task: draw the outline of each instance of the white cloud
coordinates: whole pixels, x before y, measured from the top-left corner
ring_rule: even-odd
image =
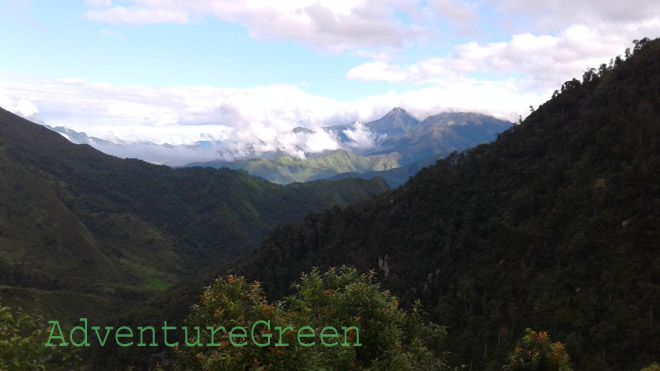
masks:
[[[112,4],[112,0],[86,0],[84,1],[88,4],[87,5],[94,7],[110,7]]]
[[[446,43],[448,38],[456,34],[487,35],[490,27],[507,28],[514,34],[528,33],[556,35],[577,24],[587,24],[601,31],[623,28],[658,18],[660,3],[656,0],[613,1],[589,0],[580,1],[570,0],[545,1],[511,0],[477,2],[464,0],[361,0],[343,1],[321,0],[192,0],[184,1],[162,0],[128,0],[113,4],[111,0],[86,0],[90,8],[86,13],[86,18],[109,23],[151,24],[158,23],[188,23],[211,17],[245,26],[253,36],[298,41],[326,50],[336,51],[351,50],[364,54],[381,52],[372,50],[397,49],[416,41],[434,42],[438,37]],[[492,24],[493,13],[499,15],[500,24]]]
[[[657,19],[660,12],[660,3],[656,0],[610,1],[594,0],[564,0],[544,1],[512,0],[489,0],[488,2],[504,16],[513,17],[520,20],[520,27],[524,27],[527,32],[557,33],[575,24],[587,24],[601,28],[604,32],[608,28],[618,29],[623,25],[638,24],[649,19]],[[629,42],[633,39],[625,41]]]
[[[471,21],[475,20],[477,16],[475,7],[473,5],[467,4],[457,0],[431,0],[430,3],[432,8],[441,14],[446,18],[451,19],[467,21]]]
[[[241,89],[202,87],[176,87],[156,88],[137,86],[119,86],[76,79],[43,80],[36,79],[26,83],[16,83],[0,79],[0,106],[33,120],[38,115],[40,121],[52,126],[63,126],[93,137],[119,142],[123,146],[110,148],[112,154],[130,156],[129,152],[137,149],[136,143],[151,142],[158,144],[184,145],[207,140],[222,142],[221,146],[205,153],[178,149],[170,152],[170,156],[184,155],[190,156],[232,159],[236,157],[255,156],[269,152],[282,152],[297,156],[340,148],[337,139],[321,130],[294,133],[293,129],[299,126],[316,129],[328,123],[345,123],[342,103],[308,94],[294,86],[278,85]],[[153,161],[161,162],[162,148],[142,147],[149,151],[142,153]],[[170,158],[169,163],[179,163]]]
[[[51,126],[63,126],[90,136],[122,143],[122,147],[113,148],[111,153],[121,156],[140,157],[156,162],[180,164],[182,160],[223,158],[229,160],[239,157],[250,157],[276,152],[302,157],[308,154],[343,148],[337,137],[319,128],[358,121],[365,122],[379,118],[394,107],[404,107],[421,118],[447,110],[474,111],[493,114],[513,120],[531,104],[538,105],[544,97],[540,95],[518,93],[514,87],[506,84],[473,83],[421,89],[397,94],[391,91],[386,94],[347,102],[341,102],[308,94],[298,87],[286,85],[265,86],[246,89],[233,89],[206,87],[172,87],[156,88],[136,86],[119,86],[76,79],[40,80],[17,83],[0,74],[0,106],[28,117],[38,115],[40,120]],[[199,141],[209,141],[217,145],[204,151],[179,149],[168,152],[152,146],[139,151],[136,143],[147,142],[176,145],[194,144]],[[346,132],[354,147],[363,148],[374,145],[374,139],[368,131],[359,125],[355,130]],[[294,131],[296,127],[304,127],[310,130]]]
[[[377,80],[391,82],[390,83],[407,81],[412,79],[411,74],[402,67],[384,62],[374,61],[376,62],[368,62],[351,69],[347,74],[348,79],[368,81]]]
[[[476,4],[472,2],[466,2],[459,0],[429,0],[427,7],[422,7],[423,13],[427,19],[427,24],[447,23],[453,27],[460,34],[473,34],[477,30],[478,8]]]
[[[36,117],[39,113],[39,111],[35,105],[31,102],[25,99],[20,99],[15,107],[15,109],[18,113],[19,114],[24,117],[31,118]]]
[[[343,130],[343,134],[350,140],[349,146],[356,149],[361,150],[372,148],[376,145],[376,139],[374,134],[360,122],[356,122],[353,127],[349,129]]]
[[[18,97],[10,95],[10,91],[4,91],[0,88],[0,107],[19,115],[34,122],[44,123],[39,114],[39,110],[33,102],[23,97]]]
[[[86,12],[86,17],[93,20],[112,23],[150,24],[159,23],[189,23],[208,16],[213,16],[220,20],[243,24],[254,37],[285,39],[303,42],[324,50],[341,51],[348,49],[391,47],[400,48],[406,40],[422,37],[422,28],[414,24],[405,24],[397,19],[397,12],[416,12],[416,8],[406,1],[400,0],[385,0],[381,1],[363,0],[348,1],[298,0],[279,1],[259,0],[238,1],[234,0],[197,0],[191,1],[153,0],[131,0],[128,5],[116,5],[108,7],[94,7]]]
[[[348,79],[370,81],[405,82],[416,84],[438,84],[444,86],[456,82],[466,82],[484,79],[475,77],[487,75],[490,81],[510,80],[518,89],[542,92],[559,88],[563,82],[574,77],[580,78],[583,71],[590,67],[596,68],[618,54],[623,54],[624,49],[631,46],[631,41],[649,35],[660,35],[660,17],[655,17],[642,22],[626,24],[618,28],[609,29],[599,26],[576,24],[569,26],[556,35],[547,34],[537,35],[526,33],[514,35],[507,41],[482,44],[475,41],[457,45],[452,54],[440,57],[429,58],[421,62],[407,65],[400,65],[390,62],[376,61],[364,63],[353,68],[346,75]]]

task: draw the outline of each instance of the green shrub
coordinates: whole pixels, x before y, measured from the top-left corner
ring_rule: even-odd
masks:
[[[571,371],[568,354],[566,352],[563,344],[559,342],[552,343],[547,332],[536,332],[528,328],[523,337],[518,343],[513,353],[509,355],[507,364],[502,368],[507,371]]]
[[[52,347],[44,346],[47,340],[51,330],[40,318],[20,313],[13,313],[9,307],[0,305],[0,370],[68,370],[81,368],[81,361],[76,349],[62,348],[56,346]]]
[[[203,294],[199,305],[194,306],[186,322],[189,330],[198,325],[202,328],[224,326],[227,332],[217,332],[212,340],[210,331],[200,331],[203,344],[215,343],[220,346],[178,346],[179,368],[211,370],[263,369],[274,370],[342,370],[347,369],[370,370],[394,369],[401,370],[438,370],[447,369],[442,345],[446,332],[441,326],[423,323],[417,305],[409,312],[400,309],[396,298],[386,291],[381,291],[372,272],[360,274],[354,269],[343,267],[322,274],[316,269],[302,276],[299,284],[294,285],[295,294],[278,303],[268,303],[259,282],[247,283],[243,277],[230,276],[218,278]],[[248,334],[255,325],[256,342],[271,344],[261,347],[252,342],[240,347],[232,344],[231,329],[236,326],[246,327]],[[304,327],[303,334],[315,334],[315,338],[299,338],[298,331]],[[196,341],[196,331],[189,338],[191,344]],[[283,333],[279,330],[289,326],[293,329]],[[269,321],[270,329],[266,329],[265,321]],[[338,336],[332,331],[329,327],[337,329]],[[275,346],[276,342],[289,346]]]

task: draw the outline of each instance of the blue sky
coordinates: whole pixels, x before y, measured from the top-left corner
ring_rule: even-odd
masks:
[[[617,1],[559,0],[553,2],[448,0],[356,0],[352,1],[290,0],[193,0],[183,1],[161,0],[0,0],[0,106],[39,122],[67,127],[105,139],[180,144],[211,138],[233,144],[236,151],[257,141],[293,148],[302,145],[288,134],[296,126],[316,127],[378,118],[397,105],[421,118],[447,110],[475,111],[513,120],[544,101],[564,82],[622,53],[635,39],[660,36],[660,3],[656,0]],[[332,138],[316,138],[314,146],[304,147],[311,152],[332,148]]]
[[[281,84],[302,85],[309,93],[340,100],[349,100],[386,92],[391,89],[410,89],[409,84],[364,83],[345,79],[346,72],[356,65],[366,62],[370,59],[349,53],[319,49],[284,39],[251,36],[249,30],[240,24],[223,21],[211,16],[202,16],[187,24],[158,23],[154,24],[106,23],[90,19],[85,13],[95,8],[84,1],[67,1],[63,2],[7,0],[0,3],[0,12],[3,24],[2,49],[16,51],[4,55],[1,68],[6,71],[52,78],[75,78],[121,85],[141,85],[153,87],[162,87],[179,85],[228,87],[241,89],[264,85]],[[415,49],[408,52],[419,56],[425,50]]]

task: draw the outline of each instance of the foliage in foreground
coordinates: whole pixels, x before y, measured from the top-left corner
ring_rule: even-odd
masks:
[[[276,326],[292,326],[294,330],[282,335],[287,347],[259,347],[252,343],[242,347],[231,346],[228,333],[217,333],[214,341],[223,345],[219,347],[179,347],[178,352],[180,369],[227,370],[246,369],[291,370],[381,370],[386,369],[409,370],[447,370],[442,346],[446,331],[438,325],[423,323],[417,305],[409,312],[399,309],[398,300],[387,291],[381,291],[373,272],[359,275],[355,269],[343,267],[321,273],[317,269],[302,275],[300,283],[295,285],[295,294],[279,302],[269,304],[259,282],[247,283],[243,277],[230,276],[218,278],[203,294],[199,305],[194,306],[187,320],[188,327],[225,326],[229,332],[231,327],[242,326],[250,330],[256,321],[271,321],[271,331],[264,330],[261,335],[273,334],[273,343],[278,336],[273,330]],[[360,346],[323,346],[318,336],[326,326],[343,327],[358,326]],[[317,335],[316,344],[310,347],[300,346],[294,331],[309,325]],[[203,343],[210,343],[210,332],[201,332]],[[350,344],[356,344],[355,331],[348,332]],[[196,333],[188,338],[193,344]]]
[[[0,370],[56,370],[81,369],[80,359],[75,350],[64,348],[44,346],[51,330],[39,319],[26,314],[13,314],[9,307],[0,304]]]
[[[536,332],[528,328],[523,337],[518,343],[513,353],[509,355],[507,364],[502,368],[506,371],[571,371],[568,355],[563,344],[559,342],[552,343],[547,332]]]

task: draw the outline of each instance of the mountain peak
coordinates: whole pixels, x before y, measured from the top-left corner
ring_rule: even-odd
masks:
[[[405,115],[410,116],[408,112],[402,108],[400,107],[395,107],[386,114],[383,118],[390,116],[394,116]]]
[[[413,127],[419,124],[419,120],[418,120],[403,109],[399,107],[395,107],[380,119],[364,124],[371,129],[378,132],[387,134],[389,136],[396,135],[400,135],[408,131]]]

